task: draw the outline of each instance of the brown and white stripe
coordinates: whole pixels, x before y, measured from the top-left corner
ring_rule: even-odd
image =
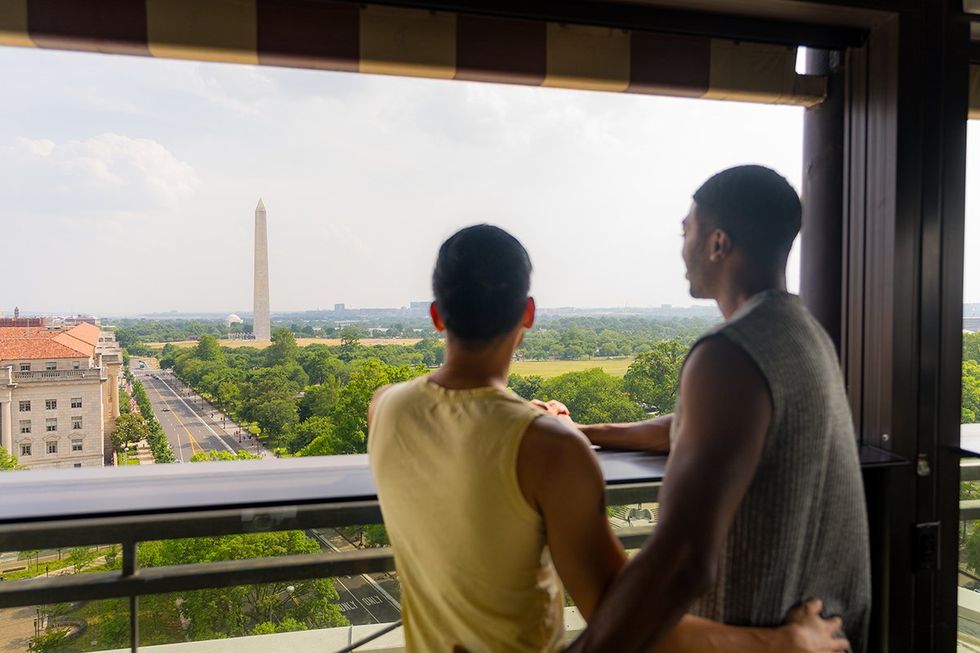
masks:
[[[970,65],[970,75],[969,114],[969,119],[980,119],[980,65]]]
[[[795,73],[795,48],[707,38],[421,10],[338,1],[286,0],[0,0],[0,44],[225,62],[272,65],[387,74],[811,106],[825,98],[826,79]]]

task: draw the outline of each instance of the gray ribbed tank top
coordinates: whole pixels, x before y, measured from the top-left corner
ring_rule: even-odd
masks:
[[[823,600],[826,614],[843,616],[845,631],[855,653],[865,652],[870,604],[870,568],[867,518],[854,427],[836,352],[827,334],[795,296],[781,291],[766,291],[753,297],[727,321],[701,338],[723,336],[743,349],[757,365],[769,387],[773,403],[772,421],[758,468],[733,523],[719,566],[718,581],[692,608],[692,613],[734,625],[774,626],[782,623],[790,607],[812,596]],[[674,426],[684,418],[677,414]]]

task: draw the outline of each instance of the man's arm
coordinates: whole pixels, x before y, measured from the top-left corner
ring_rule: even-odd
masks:
[[[633,559],[627,572],[618,576],[604,598],[588,628],[568,650],[575,653],[616,651],[620,653],[645,652],[662,643],[694,600],[715,582],[717,563],[733,519],[757,469],[771,417],[772,407],[768,389],[758,369],[741,349],[721,337],[714,337],[696,346],[685,365],[680,388],[682,419],[660,494],[660,522],[641,551]]]
[[[543,516],[550,550],[558,572],[587,622],[592,619],[596,606],[626,562],[626,557],[609,524],[604,505],[604,482],[594,454],[578,432],[558,420],[540,419],[535,421],[524,436],[518,458],[518,479],[524,496]],[[656,653],[827,653],[848,651],[848,641],[832,637],[840,628],[840,619],[820,620],[820,603],[807,604],[808,612],[802,606],[786,625],[775,629],[733,627],[686,614]],[[627,565],[625,573],[631,573],[631,567]]]
[[[605,486],[600,467],[585,437],[568,424],[543,415],[531,424],[523,438],[517,460],[518,480],[523,494],[542,516],[551,557],[563,582],[586,621],[590,620],[596,605],[626,561],[625,552],[611,531],[605,507]]]
[[[609,449],[636,450],[664,453],[668,452],[670,447],[670,432],[673,415],[665,415],[641,422],[616,424],[612,423],[587,425],[575,424],[566,405],[554,400],[546,402],[534,399],[531,403],[547,413],[571,423],[587,437],[592,444]]]
[[[611,449],[639,450],[665,453],[670,450],[670,441],[669,437],[673,415],[666,415],[636,423],[583,425],[577,426],[592,443],[601,447]]]

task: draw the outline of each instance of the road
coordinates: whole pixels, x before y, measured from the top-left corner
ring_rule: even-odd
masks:
[[[182,395],[174,385],[172,378],[158,370],[142,369],[133,369],[134,376],[144,384],[155,416],[163,428],[174,450],[178,460],[183,463],[189,462],[194,453],[211,450],[235,452],[246,448],[254,453],[255,447],[247,442],[239,443],[237,438],[223,433],[219,425],[211,422],[209,414],[202,411],[194,399]]]
[[[363,574],[333,578],[339,596],[339,605],[341,613],[354,625],[395,622],[401,618],[400,601],[400,589],[397,579],[392,574]],[[335,529],[323,528],[306,532],[318,540],[324,550],[339,551],[357,549]]]

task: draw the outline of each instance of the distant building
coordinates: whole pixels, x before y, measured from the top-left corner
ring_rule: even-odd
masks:
[[[980,331],[980,317],[963,317],[963,331],[976,332]]]
[[[334,305],[334,311],[337,312],[342,312],[346,310],[346,307],[344,303],[338,303]]]
[[[51,328],[45,325],[0,327],[0,444],[18,459],[20,464],[30,468],[104,466],[107,448],[106,437],[119,414],[117,386],[122,364],[121,352],[112,334],[105,334],[95,325],[84,322],[69,328]]]
[[[409,305],[409,310],[416,310],[427,311],[431,305],[431,301],[412,301]]]
[[[233,324],[243,324],[244,320],[236,314],[230,314],[225,318],[224,322],[226,329],[230,329]]]
[[[40,327],[44,326],[44,320],[41,318],[0,318],[0,327]]]

